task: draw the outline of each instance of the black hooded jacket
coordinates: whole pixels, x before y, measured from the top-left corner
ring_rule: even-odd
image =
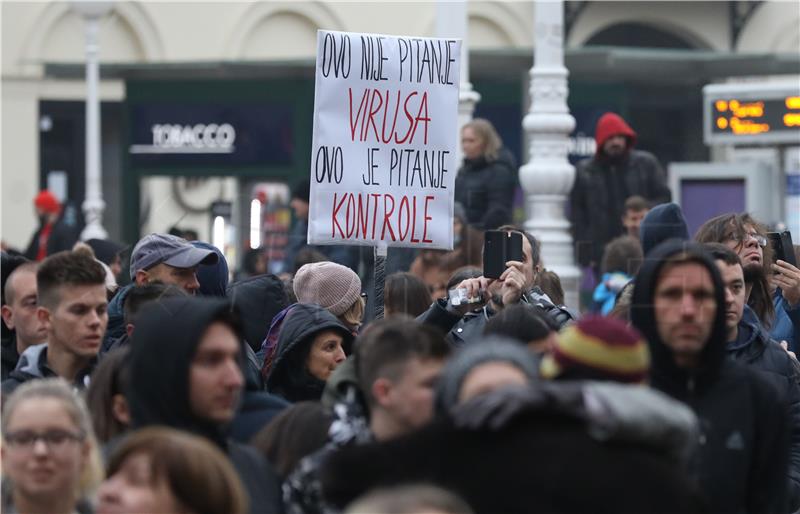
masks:
[[[134,429],[154,425],[162,425],[191,432],[204,437],[216,444],[228,455],[249,495],[251,513],[276,513],[282,511],[280,480],[269,464],[253,449],[227,439],[225,428],[217,423],[195,416],[190,407],[189,377],[190,367],[201,338],[208,326],[216,320],[224,320],[240,335],[241,331],[230,303],[223,300],[187,297],[183,298],[169,298],[145,307],[139,318],[131,347],[130,388],[127,395]],[[242,349],[242,365],[244,365],[244,349]]]
[[[295,304],[290,310],[282,324],[275,351],[266,381],[266,387],[269,392],[279,395],[291,402],[320,400],[326,382],[311,375],[306,368],[306,359],[309,353],[314,336],[323,330],[336,330],[343,336],[345,353],[349,355],[353,337],[349,330],[332,314],[320,306],[312,304]]]
[[[636,279],[631,309],[631,322],[648,339],[651,355],[651,385],[690,406],[700,421],[700,433],[697,449],[690,465],[690,472],[707,498],[712,512],[729,513],[749,512],[753,513],[786,512],[787,459],[789,446],[789,428],[786,401],[760,372],[726,358],[726,336],[723,282],[716,266],[698,244],[675,241],[669,241],[653,249],[645,261]],[[717,306],[712,331],[708,341],[701,353],[699,367],[691,369],[677,366],[671,351],[660,338],[656,323],[654,302],[657,280],[667,259],[683,252],[687,253],[692,261],[706,267],[712,278]]]
[[[289,300],[282,283],[277,276],[269,274],[255,276],[229,284],[227,291],[228,297],[241,314],[243,325],[244,338],[254,351],[258,352],[270,326],[271,321],[276,314],[288,306]]]

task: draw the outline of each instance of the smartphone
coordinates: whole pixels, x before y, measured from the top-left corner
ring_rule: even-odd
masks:
[[[498,279],[506,268],[506,262],[511,261],[524,261],[522,249],[522,234],[515,232],[507,232],[503,231],[489,230],[484,233],[483,262],[483,277]]]
[[[797,267],[792,239],[789,230],[782,232],[769,232],[767,235],[774,252],[776,261],[781,260]]]

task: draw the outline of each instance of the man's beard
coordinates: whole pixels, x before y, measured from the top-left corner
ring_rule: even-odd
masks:
[[[627,152],[625,148],[623,148],[619,151],[614,151],[612,154],[607,151],[603,151],[604,156],[606,161],[615,164],[619,164],[625,160],[627,156]]]
[[[767,277],[765,269],[761,264],[757,263],[751,263],[743,267],[744,280],[746,284],[751,285],[762,280],[765,280]]]

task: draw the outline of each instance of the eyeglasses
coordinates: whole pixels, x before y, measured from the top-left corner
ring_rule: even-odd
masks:
[[[361,298],[365,305],[367,303],[368,297],[368,293],[364,292],[360,293],[360,295]]]
[[[70,443],[84,440],[85,436],[81,433],[75,433],[65,430],[51,430],[41,433],[25,430],[5,434],[5,441],[10,447],[29,450],[35,447],[37,441],[42,440],[48,448],[52,450],[61,449]]]
[[[737,234],[733,233],[728,234],[727,239],[739,243],[743,243],[747,242],[749,238],[754,239],[760,247],[766,247],[767,243],[767,238],[755,232],[749,232],[751,233],[746,233],[741,236]]]

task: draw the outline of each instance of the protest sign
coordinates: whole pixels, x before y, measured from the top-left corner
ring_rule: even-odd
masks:
[[[348,244],[380,247],[387,246],[452,249],[453,188],[456,171],[457,119],[461,40],[403,37],[326,31],[318,32],[311,170],[311,182],[308,241],[312,244]]]

